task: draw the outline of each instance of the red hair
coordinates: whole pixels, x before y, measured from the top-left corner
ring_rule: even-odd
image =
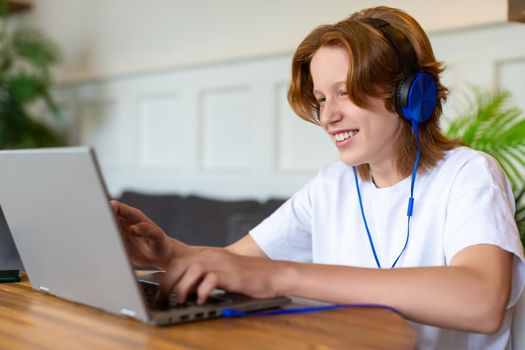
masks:
[[[376,29],[361,20],[368,18],[377,18],[385,21],[405,35],[412,45],[416,54],[419,68],[433,75],[436,81],[438,97],[435,110],[429,119],[419,127],[422,153],[419,166],[420,171],[428,170],[443,158],[444,152],[457,146],[459,143],[442,135],[439,125],[439,119],[442,113],[442,106],[446,99],[449,90],[440,83],[440,75],[444,69],[441,62],[436,61],[429,39],[419,24],[408,14],[398,9],[381,6],[360,11],[341,21],[332,25],[323,25],[316,28],[306,37],[296,50],[292,60],[292,77],[288,92],[288,100],[292,109],[300,118],[319,125],[316,117],[317,101],[313,94],[313,83],[310,70],[310,63],[313,56],[322,46],[337,46],[346,50],[349,57],[349,69],[346,81],[348,95],[351,101],[360,107],[367,108],[369,97],[375,97],[383,100],[388,111],[395,113],[395,94],[398,83],[403,79],[405,72],[401,62],[391,58],[398,56],[392,44]],[[410,122],[402,118],[403,122],[400,140],[397,144],[397,169],[404,175],[408,176],[411,172],[417,153],[417,146]],[[371,180],[369,164],[358,165],[359,174],[366,180]]]

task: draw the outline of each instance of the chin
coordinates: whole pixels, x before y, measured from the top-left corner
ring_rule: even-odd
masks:
[[[353,152],[340,152],[340,160],[345,164],[349,166],[357,166],[366,163],[364,160]]]

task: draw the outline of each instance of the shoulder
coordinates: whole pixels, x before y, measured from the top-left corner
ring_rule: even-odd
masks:
[[[435,170],[438,176],[446,178],[450,182],[453,187],[466,191],[477,188],[488,187],[498,188],[505,192],[509,189],[509,183],[504,172],[496,159],[490,155],[486,153],[466,147],[459,147],[447,152],[444,158],[438,165]]]
[[[479,165],[484,165],[495,162],[497,165],[497,161],[490,155],[481,151],[470,148],[464,146],[460,146],[446,152],[445,154],[444,161],[445,163],[454,164],[464,165],[468,163],[476,163]]]

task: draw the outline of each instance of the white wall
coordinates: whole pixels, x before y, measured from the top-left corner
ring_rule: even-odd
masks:
[[[337,159],[336,151],[319,129],[298,119],[287,106],[285,93],[290,75],[289,69],[291,54],[298,43],[311,28],[320,23],[337,21],[354,10],[377,3],[373,1],[327,1],[321,2],[295,1],[225,1],[219,2],[123,1],[40,0],[25,19],[38,23],[57,39],[64,49],[66,60],[57,73],[61,81],[58,93],[65,117],[62,124],[73,144],[90,144],[96,147],[110,191],[115,195],[125,189],[159,192],[195,193],[223,198],[289,196],[308,181],[322,165]],[[437,57],[447,63],[448,68],[444,78],[455,93],[444,111],[450,117],[456,108],[459,89],[467,83],[509,89],[518,97],[515,101],[525,109],[525,34],[525,25],[504,23],[507,1],[382,1],[387,4],[407,9],[428,29]],[[300,16],[292,13],[302,5]]]
[[[286,102],[286,88],[290,77],[289,66],[292,53],[201,65],[92,81],[63,84],[59,94],[66,118],[65,128],[71,132],[70,136],[73,143],[94,145],[99,155],[111,192],[115,194],[130,188],[146,191],[165,192],[197,193],[219,197],[250,197],[289,196],[311,178],[322,165],[337,159],[335,148],[321,130],[295,117]],[[461,88],[468,83],[486,87],[505,87],[521,97],[525,90],[525,45],[517,45],[525,36],[525,26],[517,24],[502,24],[439,33],[430,35],[437,55],[448,67],[444,79],[454,92],[444,112],[447,117],[454,115]],[[525,103],[523,99],[516,102],[525,109]]]
[[[413,15],[427,31],[433,32],[454,28],[461,28],[506,21],[507,0],[351,0],[257,0],[193,0],[189,1],[175,0],[33,0],[34,9],[24,16],[24,20],[45,30],[63,48],[64,62],[57,72],[58,81],[67,81],[165,69],[194,64],[291,52],[311,29],[319,24],[335,22],[362,8],[380,5],[387,5],[404,9]]]

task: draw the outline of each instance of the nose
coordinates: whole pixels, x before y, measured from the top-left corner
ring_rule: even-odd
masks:
[[[321,125],[327,125],[332,124],[341,120],[343,116],[340,106],[337,102],[337,99],[330,101],[325,101],[323,107],[320,111],[319,118]]]

